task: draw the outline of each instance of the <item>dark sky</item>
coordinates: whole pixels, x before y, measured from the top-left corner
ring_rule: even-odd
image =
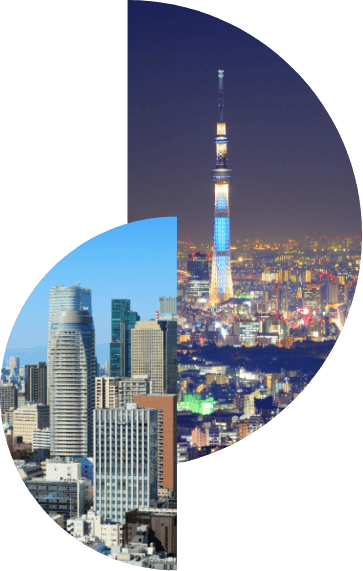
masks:
[[[129,192],[128,196],[129,222],[150,217],[178,215],[178,237],[183,240],[188,236],[197,243],[213,240],[214,190],[210,172],[215,162],[214,134],[216,129],[218,90],[217,69],[225,69],[225,120],[227,124],[229,166],[233,171],[230,193],[231,217],[231,241],[248,238],[278,241],[314,233],[321,235],[362,234],[358,193],[351,165],[341,138],[327,112],[309,87],[291,67],[266,46],[241,30],[205,14],[176,6],[156,3],[130,1],[129,6]]]

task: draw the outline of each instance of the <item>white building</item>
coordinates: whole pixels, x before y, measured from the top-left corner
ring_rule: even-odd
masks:
[[[81,470],[81,464],[79,461],[68,458],[52,458],[47,460],[46,461],[46,480],[53,481],[59,481],[68,479],[77,480],[82,478]]]
[[[100,514],[103,518],[120,523],[124,523],[126,511],[139,507],[149,508],[157,503],[157,409],[138,409],[136,404],[127,404],[125,408],[113,409],[94,409],[94,501],[95,511]]]
[[[103,517],[91,510],[87,513],[77,518],[72,518],[67,521],[67,531],[76,538],[82,538],[86,536],[95,537],[99,538],[108,547],[116,546],[120,545],[120,523],[105,523]]]

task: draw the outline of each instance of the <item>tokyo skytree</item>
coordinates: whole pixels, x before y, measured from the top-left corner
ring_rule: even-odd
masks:
[[[216,150],[216,166],[211,172],[215,190],[214,244],[213,251],[212,270],[210,287],[209,302],[209,306],[215,306],[233,297],[233,288],[231,272],[230,255],[230,228],[229,205],[229,186],[232,170],[227,168],[227,147],[228,139],[226,135],[226,124],[224,121],[224,103],[223,88],[224,70],[218,70],[219,90],[217,133],[215,138]]]

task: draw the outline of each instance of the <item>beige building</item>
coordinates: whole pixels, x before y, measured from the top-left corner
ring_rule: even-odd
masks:
[[[177,394],[177,325],[175,321],[159,321],[151,320],[137,322],[131,332],[131,376],[140,375],[148,375],[152,384],[152,391],[156,394]]]
[[[14,438],[21,437],[23,438],[23,442],[32,444],[33,440],[33,431],[49,427],[49,406],[41,404],[29,404],[16,409],[13,413],[13,434]]]
[[[131,378],[111,377],[96,377],[95,382],[95,408],[120,408],[133,401],[133,396],[146,395],[152,393],[152,383],[148,375],[136,375]]]

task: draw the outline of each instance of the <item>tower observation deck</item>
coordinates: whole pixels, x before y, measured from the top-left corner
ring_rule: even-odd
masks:
[[[215,190],[214,246],[213,251],[212,271],[210,287],[209,302],[209,306],[215,306],[233,297],[233,288],[231,272],[230,255],[230,228],[229,205],[229,186],[232,170],[227,168],[227,147],[228,139],[226,135],[226,124],[224,121],[224,103],[223,88],[224,70],[218,70],[219,88],[218,114],[217,133],[215,138],[216,150],[216,166],[211,172]]]

